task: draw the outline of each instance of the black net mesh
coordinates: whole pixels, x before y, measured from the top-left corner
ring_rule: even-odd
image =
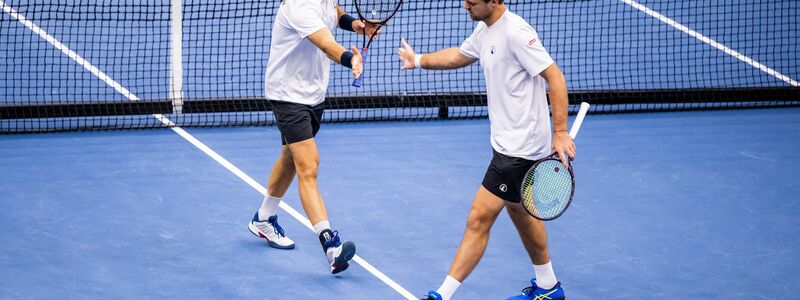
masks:
[[[92,129],[147,128],[169,126],[219,126],[272,124],[273,120],[263,93],[264,76],[273,19],[279,6],[279,1],[232,0],[228,1],[184,0],[181,6],[180,57],[182,73],[180,86],[175,88],[170,53],[174,49],[170,0],[5,1],[0,16],[0,133]],[[640,1],[624,0],[532,0],[528,1],[506,1],[508,8],[526,19],[538,31],[542,41],[566,75],[573,112],[582,100],[593,104],[592,113],[602,113],[800,106],[799,2],[771,0]],[[401,38],[405,38],[419,53],[459,46],[475,27],[459,1],[406,0],[398,13],[371,46],[362,88],[353,88],[349,70],[339,66],[332,67],[325,122],[481,118],[486,116],[485,88],[479,64],[452,71],[400,70],[396,52]],[[349,32],[338,30],[335,38],[347,47],[361,45],[361,38]],[[343,8],[355,15],[352,2],[342,2]],[[161,122],[160,115],[172,122]]]

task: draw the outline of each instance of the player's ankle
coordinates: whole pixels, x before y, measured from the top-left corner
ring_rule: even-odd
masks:
[[[327,252],[328,248],[334,245],[328,241],[331,241],[334,237],[334,233],[329,229],[323,229],[318,235],[319,240],[324,252]]]

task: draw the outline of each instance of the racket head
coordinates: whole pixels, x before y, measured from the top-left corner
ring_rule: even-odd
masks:
[[[378,25],[386,24],[399,10],[404,0],[354,0],[354,5],[359,17],[362,21]]]
[[[358,15],[361,21],[377,25],[378,30],[390,20],[399,10],[404,0],[353,0]],[[366,65],[366,58],[368,50],[377,33],[375,34],[369,35],[368,40],[365,34],[363,38],[362,49],[362,65]],[[353,80],[352,86],[359,88],[363,86],[363,82],[364,72],[359,78]]]
[[[561,216],[570,205],[574,195],[574,176],[571,165],[566,169],[558,157],[554,155],[538,161],[528,170],[523,179],[520,192],[521,198],[521,204],[530,215],[540,220],[545,221],[553,220]]]

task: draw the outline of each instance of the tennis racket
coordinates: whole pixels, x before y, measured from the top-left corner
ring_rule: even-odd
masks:
[[[366,34],[364,35],[363,40],[361,53],[362,57],[362,64],[366,65],[369,46],[370,46],[379,29],[387,23],[399,10],[404,0],[353,0],[359,17],[362,22],[369,23],[376,25],[377,27],[374,33],[367,38]],[[357,87],[361,87],[363,84],[362,80],[364,76],[364,72],[362,75],[353,81],[352,86]]]
[[[521,202],[523,206],[530,215],[542,221],[554,220],[562,215],[570,205],[573,198],[575,185],[572,167],[568,160],[569,167],[565,168],[556,152],[548,157],[536,162],[528,171],[524,177],[521,187]],[[588,103],[582,102],[569,134],[574,141],[585,116],[590,106]]]

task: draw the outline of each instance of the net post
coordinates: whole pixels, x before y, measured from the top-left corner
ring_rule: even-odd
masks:
[[[447,100],[446,98],[442,98],[434,97],[433,101],[437,99],[441,102],[438,103],[438,119],[443,120],[445,120],[449,118],[449,108],[447,104]]]
[[[171,0],[170,33],[170,92],[169,96],[172,103],[173,113],[178,114],[182,113],[183,103],[183,89],[182,42],[182,37],[183,33],[182,22],[182,0]]]
[[[449,110],[447,105],[441,104],[438,109],[438,118],[441,119],[448,119],[449,117]]]

